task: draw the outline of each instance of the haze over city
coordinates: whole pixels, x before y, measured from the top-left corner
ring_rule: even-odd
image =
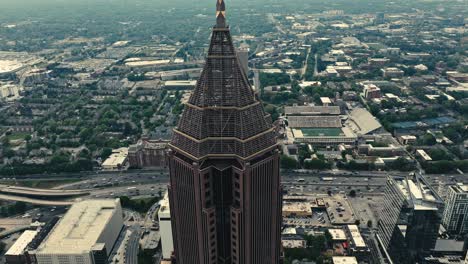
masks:
[[[425,264],[468,264],[468,68],[467,1],[275,0],[1,0],[0,5],[0,264],[115,264]]]

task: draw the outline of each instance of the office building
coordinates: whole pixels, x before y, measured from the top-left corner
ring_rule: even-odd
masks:
[[[458,185],[449,186],[448,189],[446,201],[446,205],[443,217],[443,224],[447,231],[452,234],[468,234],[468,185],[460,184],[456,184]]]
[[[160,208],[158,212],[158,216],[160,231],[162,251],[162,257],[167,260],[171,259],[172,254],[174,250],[173,243],[172,231],[171,222],[170,207],[168,193],[166,193],[163,200],[160,201]]]
[[[412,135],[403,135],[399,137],[398,136],[398,140],[401,144],[406,145],[410,145],[415,144],[417,140],[416,136]]]
[[[378,12],[375,17],[374,22],[377,25],[385,23],[385,13],[381,12]]]
[[[107,258],[115,243],[123,226],[123,218],[121,205],[119,200],[105,199],[107,200],[88,200],[80,202],[74,204],[59,222],[55,226],[37,248],[33,251],[29,252],[32,257],[34,263],[41,264],[54,264],[58,263],[81,264],[107,264]]]
[[[368,263],[370,258],[370,250],[361,234],[361,233],[357,225],[347,225],[344,230],[348,239],[348,255],[356,257],[356,258],[359,262],[360,263]]]
[[[432,158],[428,155],[426,151],[422,149],[418,149],[417,151],[416,149],[416,157],[420,159],[421,161],[425,162],[432,161]]]
[[[128,163],[128,148],[123,147],[118,149],[112,150],[112,154],[103,162],[101,166],[103,170],[108,171],[117,171],[124,170],[128,169],[129,164]]]
[[[174,134],[168,150],[168,163],[170,171],[169,196],[175,255],[178,264],[216,264],[220,263],[241,264],[280,264],[281,232],[281,193],[279,169],[279,151],[271,118],[264,110],[248,81],[238,60],[229,29],[225,19],[225,5],[223,0],[217,0],[217,22],[212,31],[211,42],[204,70],[191,97],[186,105]]]
[[[378,225],[378,230],[377,238],[387,258],[392,260],[393,263],[410,264],[415,263],[429,254],[431,250],[435,247],[441,222],[444,205],[443,201],[427,182],[422,175],[418,175],[407,177],[409,178],[388,177],[385,192],[385,198]]]
[[[382,97],[381,90],[380,88],[375,85],[371,84],[364,86],[364,97],[369,100],[373,99],[377,99]]]
[[[404,76],[404,71],[398,68],[392,67],[386,67],[388,68],[381,69],[382,73],[384,78],[400,78]]]
[[[168,143],[167,141],[152,140],[144,139],[139,141],[134,145],[130,145],[128,152],[128,158],[129,164],[131,168],[138,168],[161,167],[166,167],[165,151]]]

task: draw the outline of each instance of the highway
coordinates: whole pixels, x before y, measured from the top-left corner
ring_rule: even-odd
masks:
[[[0,194],[0,200],[11,201],[16,201],[28,203],[37,205],[50,206],[68,206],[73,204],[75,202],[71,201],[57,201],[52,199],[46,200],[30,198],[12,195],[8,195]]]
[[[77,194],[88,193],[81,198],[110,198],[122,196],[131,196],[149,197],[160,196],[166,192],[169,176],[166,170],[157,170],[153,171],[134,171],[107,173],[90,173],[87,175],[82,175],[82,181],[58,186],[53,190],[38,190],[37,193],[52,194],[47,200],[24,197],[13,194],[1,194],[0,199],[15,201],[21,201],[35,204],[55,206],[62,205],[69,205],[73,203],[73,199],[66,201],[61,201],[53,197],[54,193],[68,192],[66,193]],[[404,177],[408,175],[408,172],[389,171],[359,171],[355,172],[339,170],[316,171],[312,170],[296,170],[294,171],[285,171],[281,172],[284,189],[291,193],[304,192],[312,193],[343,192],[347,192],[353,189],[368,193],[383,193],[387,175]],[[468,178],[466,174],[442,174],[440,175],[425,175],[433,187],[460,182],[468,183]],[[13,190],[24,191],[35,193],[35,189],[13,187]],[[138,193],[130,191],[128,187],[137,187]],[[322,177],[334,178],[332,181],[323,181]],[[297,181],[302,178],[301,182]]]
[[[138,264],[139,241],[140,237],[140,233],[141,231],[139,226],[138,225],[134,225],[128,229],[132,232],[127,242],[127,244],[125,254],[125,264]]]
[[[33,198],[35,197],[42,198],[48,197],[53,198],[63,198],[67,197],[80,196],[90,194],[86,191],[80,190],[65,190],[43,189],[31,188],[15,186],[0,185],[0,193],[8,195],[21,196],[25,196]]]
[[[306,74],[308,66],[308,63],[309,57],[311,53],[311,48],[310,46],[307,50],[306,58],[304,62],[303,68],[301,70],[301,75],[303,78],[305,74]]]

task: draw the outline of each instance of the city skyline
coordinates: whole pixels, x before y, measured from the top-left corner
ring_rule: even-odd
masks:
[[[407,1],[337,0],[230,0],[82,0],[5,0],[0,2],[0,264],[208,264],[466,264],[468,244],[468,49],[466,1],[424,0]]]

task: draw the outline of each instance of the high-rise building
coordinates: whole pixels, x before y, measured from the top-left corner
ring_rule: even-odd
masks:
[[[166,167],[165,152],[167,147],[168,141],[150,140],[145,138],[139,141],[134,145],[130,145],[128,152],[128,159],[130,167],[135,168],[161,167]]]
[[[212,31],[211,41],[205,66],[191,97],[186,105],[169,147],[168,154],[168,163],[170,172],[169,195],[175,254],[177,264],[276,264],[280,263],[281,191],[279,169],[279,153],[275,133],[270,116],[265,112],[240,65],[225,18],[225,4],[223,0],[217,0],[217,22]]]
[[[379,230],[377,238],[387,257],[395,263],[408,264],[417,262],[417,260],[429,253],[435,246],[441,221],[444,204],[442,200],[434,190],[430,186],[421,174],[406,178],[401,178],[389,176],[387,179],[384,204],[382,209],[378,226]]]
[[[378,24],[377,25],[385,23],[385,13],[381,12],[378,12],[375,17],[374,20],[374,24]]]
[[[244,72],[246,76],[248,76],[249,70],[248,62],[249,60],[249,48],[247,44],[243,44],[237,50],[237,54],[240,65]]]
[[[446,206],[443,217],[443,223],[448,232],[452,234],[468,234],[468,185],[458,184],[453,186],[449,186],[448,189],[446,201]]]

